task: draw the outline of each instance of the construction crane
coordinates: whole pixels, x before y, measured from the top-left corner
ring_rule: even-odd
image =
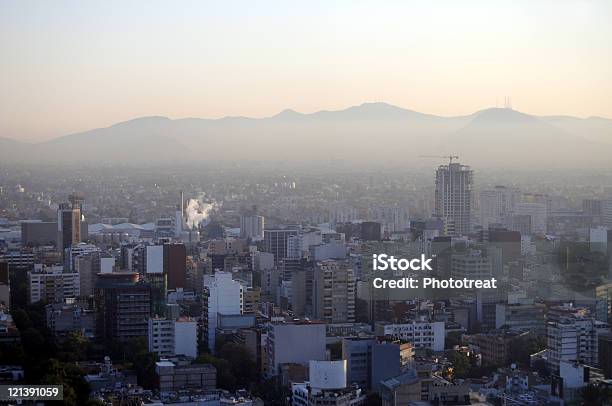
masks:
[[[457,155],[438,156],[432,155],[422,155],[418,157],[421,158],[445,158],[449,159],[449,165],[452,164],[453,159],[459,159],[459,156]]]

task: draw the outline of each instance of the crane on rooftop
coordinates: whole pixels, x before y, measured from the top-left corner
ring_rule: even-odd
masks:
[[[449,159],[449,165],[452,164],[453,159],[459,159],[459,156],[457,155],[447,155],[443,156],[429,155],[422,155],[418,157],[421,158],[445,158]]]

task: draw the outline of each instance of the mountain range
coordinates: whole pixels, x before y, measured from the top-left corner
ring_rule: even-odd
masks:
[[[227,117],[218,119],[143,117],[106,127],[68,135],[36,144],[26,143],[7,138],[0,138],[0,159],[4,162],[61,163],[98,163],[145,164],[185,162],[242,162],[246,161],[311,162],[332,162],[424,165],[421,155],[459,155],[462,163],[484,166],[551,168],[584,167],[609,168],[612,154],[612,120],[598,117],[582,118],[567,116],[536,116],[505,108],[489,108],[466,116],[445,117],[421,113],[384,103],[366,103],[337,111],[320,111],[308,115],[287,109],[269,118]]]

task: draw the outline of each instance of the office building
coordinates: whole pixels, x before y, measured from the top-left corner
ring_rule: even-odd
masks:
[[[149,285],[139,280],[139,274],[128,272],[118,272],[107,274],[99,274],[94,291],[94,303],[96,327],[96,338],[101,341],[110,342],[115,341],[124,343],[133,338],[148,337],[148,322],[151,312],[151,289]]]
[[[69,199],[70,203],[63,203],[59,206],[58,213],[58,219],[57,224],[58,228],[57,247],[63,254],[66,249],[82,241],[81,234],[82,204],[83,198],[77,195],[71,195]]]
[[[267,252],[272,253],[274,257],[274,263],[278,264],[284,260],[287,256],[288,250],[287,251],[288,241],[291,236],[296,236],[302,231],[298,228],[292,227],[284,229],[264,230],[264,251]]]

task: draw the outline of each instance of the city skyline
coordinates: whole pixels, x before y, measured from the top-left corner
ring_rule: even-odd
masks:
[[[0,86],[6,96],[0,103],[0,136],[25,141],[40,141],[144,116],[160,115],[173,118],[238,116],[268,117],[288,108],[307,113],[322,110],[336,110],[368,101],[380,101],[442,116],[459,116],[499,104],[509,95],[518,110],[537,115],[611,116],[612,70],[611,45],[605,40],[611,36],[612,7],[606,2],[473,2],[466,3],[440,2],[437,6],[414,3],[363,3],[350,7],[345,3],[296,5],[269,2],[253,5],[194,3],[183,9],[167,3],[93,3],[86,5],[67,1],[58,3],[4,2],[0,16],[0,49],[4,56]]]

